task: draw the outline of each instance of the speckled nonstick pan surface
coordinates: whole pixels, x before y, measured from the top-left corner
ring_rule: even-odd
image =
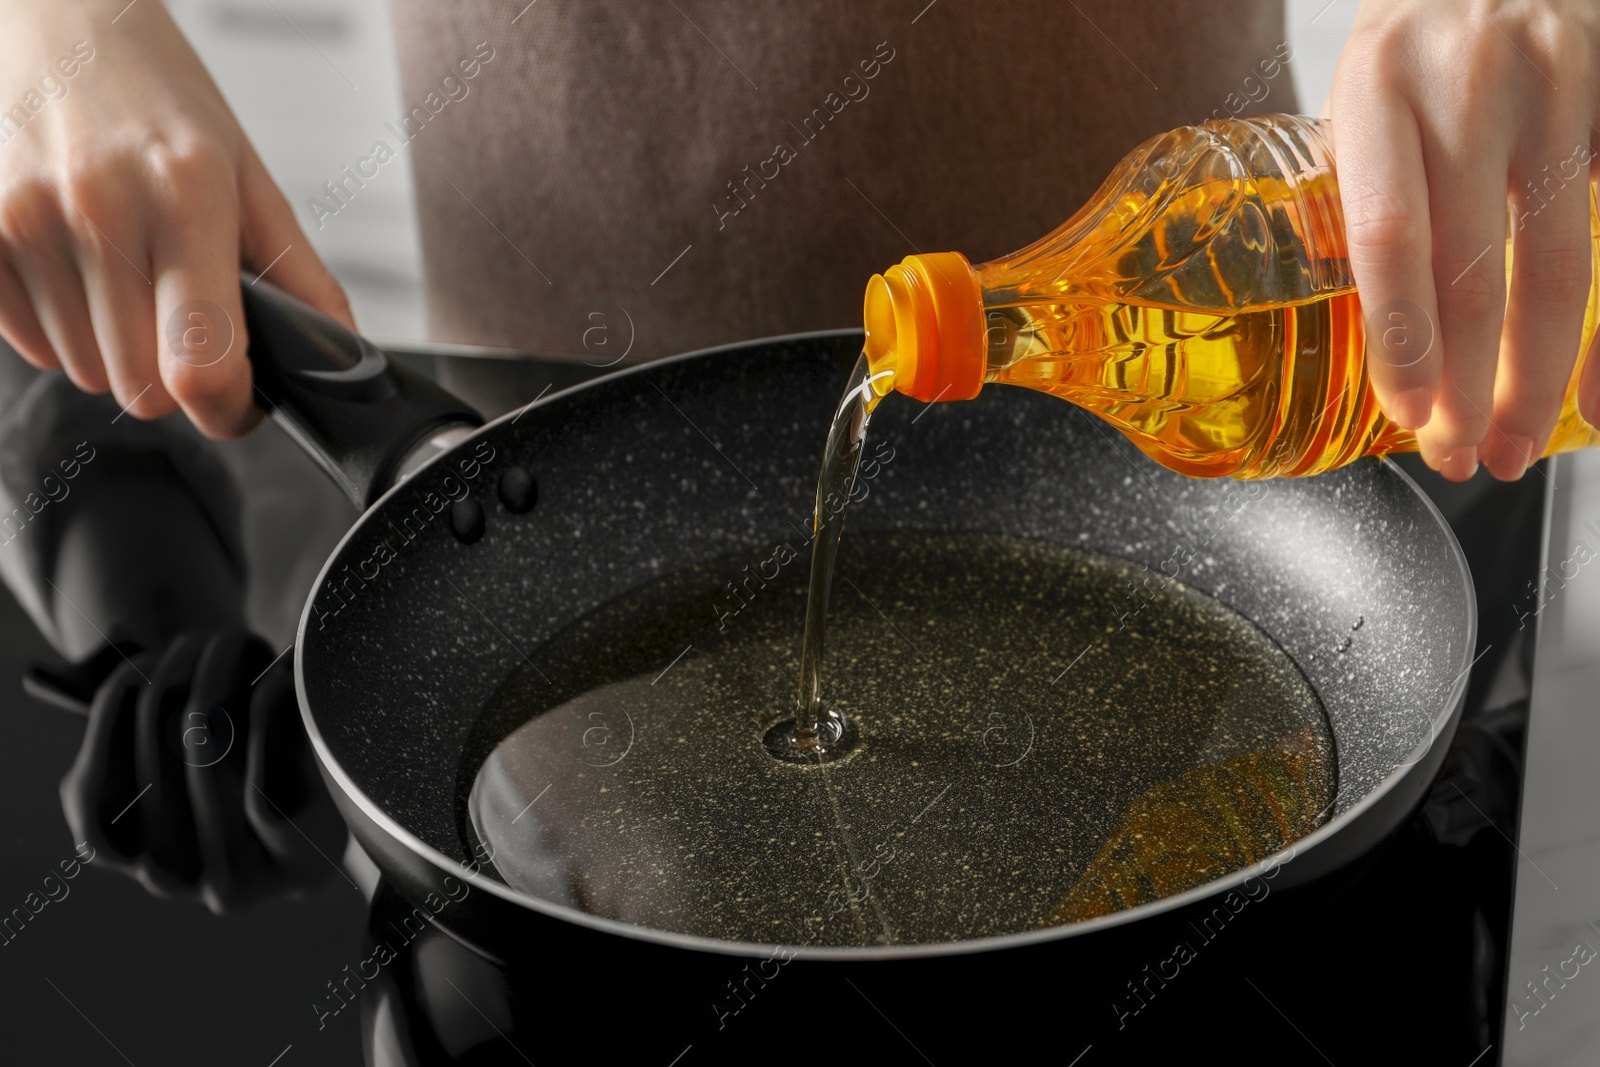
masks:
[[[474,723],[492,693],[542,642],[597,606],[671,570],[784,540],[811,505],[819,444],[861,339],[845,332],[768,340],[679,357],[578,386],[483,427],[375,502],[329,559],[302,622],[295,662],[304,717],[326,776],[359,841],[397,887],[415,900],[448,898],[450,927],[485,953],[506,959],[545,943],[600,944],[620,936],[674,950],[769,956],[774,947],[646,931],[517,894],[475,859],[463,812]],[[1146,460],[1125,440],[1061,401],[1029,390],[994,387],[974,401],[926,407],[893,395],[875,413],[872,435],[893,445],[896,459],[849,521],[849,529],[996,533],[1057,542],[1160,568],[1181,542],[1204,544],[1181,578],[1253,620],[1293,658],[1325,703],[1337,747],[1338,793],[1329,822],[1282,857],[1278,885],[1301,883],[1346,863],[1399,824],[1431,779],[1453,732],[1475,643],[1473,593],[1465,562],[1440,515],[1394,464],[1367,461],[1312,479],[1250,483],[1187,480]],[[1241,884],[1249,870],[1183,894],[1093,921],[983,941],[930,946],[800,950],[820,958],[923,956],[1037,946],[1140,921]],[[532,473],[538,502],[520,515],[507,508],[496,488],[512,466]],[[466,493],[483,508],[483,534],[467,544],[439,496]]]

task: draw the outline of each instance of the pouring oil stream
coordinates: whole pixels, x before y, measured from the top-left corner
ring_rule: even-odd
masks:
[[[779,758],[812,762],[840,755],[851,746],[853,731],[842,713],[824,699],[822,692],[822,666],[825,647],[826,616],[844,518],[854,487],[871,413],[881,396],[873,384],[892,375],[892,370],[872,374],[864,351],[852,369],[844,395],[831,423],[824,448],[814,507],[812,553],[800,672],[794,717],[777,723],[767,734],[766,747]]]
[[[831,422],[822,458],[814,506],[812,553],[795,718],[775,726],[764,739],[768,750],[781,759],[822,764],[845,754],[854,744],[855,730],[841,711],[822,696],[822,667],[825,648],[826,617],[844,518],[854,489],[870,417],[881,395],[873,390],[873,382],[893,376],[891,370],[872,375],[866,354],[862,352],[852,370],[843,396]],[[861,904],[869,906],[878,932],[870,938],[884,945],[894,941],[892,926],[870,887],[853,885],[853,874],[863,866],[824,769],[817,782],[837,831],[838,868],[855,925],[865,935],[868,923]]]

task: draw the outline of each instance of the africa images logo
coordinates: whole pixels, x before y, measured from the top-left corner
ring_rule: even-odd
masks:
[[[182,304],[169,315],[166,325],[165,336],[168,350],[177,359],[194,367],[207,367],[220,362],[232,349],[235,338],[235,331],[232,319],[220,306],[208,300],[194,300]]]

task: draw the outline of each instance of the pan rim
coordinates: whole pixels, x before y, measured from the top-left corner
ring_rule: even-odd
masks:
[[[1018,949],[1092,934],[1161,915],[1221,895],[1270,869],[1280,869],[1329,841],[1390,794],[1450,728],[1466,696],[1479,631],[1476,592],[1467,560],[1451,528],[1435,503],[1397,463],[1384,456],[1377,461],[1418,499],[1442,531],[1462,584],[1468,636],[1458,670],[1423,740],[1362,798],[1316,830],[1257,863],[1171,896],[1096,918],[1036,930],[957,941],[883,946],[802,947],[775,942],[733,941],[639,926],[538,899],[491,878],[481,878],[404,828],[358,786],[333,755],[316,722],[306,688],[304,655],[315,596],[349,543],[406,482],[393,485],[353,522],[320,568],[296,630],[294,664],[295,687],[301,719],[323,771],[372,824],[444,876],[460,876],[509,905],[599,932],[679,949],[744,958],[773,958],[784,952],[788,958],[822,961],[906,960]],[[640,373],[754,347],[864,336],[859,329],[833,329],[771,336],[702,349],[628,367],[514,409],[480,427],[413,473],[413,477],[531,410]]]

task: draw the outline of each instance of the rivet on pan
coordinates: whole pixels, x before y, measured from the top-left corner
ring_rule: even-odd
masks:
[[[508,511],[514,514],[522,514],[531,510],[537,501],[537,485],[532,476],[527,470],[519,466],[510,466],[503,471],[498,482],[498,496]]]
[[[450,520],[452,531],[458,540],[467,544],[474,543],[482,537],[486,529],[485,514],[482,505],[475,499],[469,497],[455,502],[451,505]]]

